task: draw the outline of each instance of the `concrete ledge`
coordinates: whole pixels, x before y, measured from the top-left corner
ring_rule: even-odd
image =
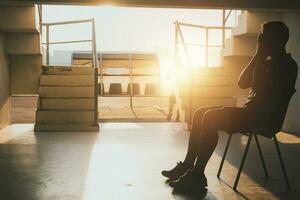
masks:
[[[36,11],[34,5],[30,6],[14,6],[0,7],[0,19],[4,19],[5,20],[0,20],[0,30],[2,30],[6,32],[26,32],[37,33],[38,31],[36,24]]]
[[[39,109],[42,110],[91,110],[95,109],[95,102],[94,98],[41,98],[39,102]]]
[[[36,123],[58,124],[78,123],[94,123],[95,118],[95,112],[93,111],[80,111],[52,110],[37,110],[36,115]]]
[[[93,75],[41,75],[40,78],[40,86],[94,86],[95,83]]]
[[[68,98],[77,97],[94,97],[95,95],[94,87],[88,87],[90,86],[84,87],[64,87],[56,86],[58,87],[52,86],[41,86],[39,89],[39,93],[40,97],[70,97]]]
[[[95,73],[95,69],[94,69],[90,67],[86,67],[70,66],[42,66],[42,74],[45,75],[91,75]]]
[[[34,127],[34,131],[37,132],[80,132],[84,131],[89,132],[99,132],[99,124],[83,124],[85,123],[77,124],[46,124],[36,123]]]

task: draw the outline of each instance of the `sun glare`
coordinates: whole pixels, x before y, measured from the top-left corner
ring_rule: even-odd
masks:
[[[73,6],[44,6],[43,13],[43,18],[44,22],[52,22],[74,20],[89,19],[94,18],[96,23],[96,31],[97,51],[134,52],[156,52],[159,58],[161,86],[163,93],[169,93],[173,91],[176,80],[176,67],[181,66],[180,73],[184,73],[188,74],[187,70],[191,67],[220,67],[220,59],[221,47],[210,47],[206,49],[203,45],[207,43],[212,46],[221,45],[221,31],[210,31],[208,39],[202,29],[188,28],[182,29],[184,38],[187,43],[192,44],[187,46],[188,56],[182,44],[178,45],[179,52],[176,58],[174,50],[175,38],[175,21],[206,26],[221,26],[222,22],[222,10],[190,9],[143,8],[128,8],[118,7],[111,4],[107,4],[102,6],[85,7]],[[86,39],[90,37],[91,33],[90,27],[83,25],[73,25],[65,29],[61,27],[52,30],[50,40],[55,41]],[[71,62],[71,51],[91,51],[91,45],[87,43],[80,44],[62,45],[55,45],[51,46],[50,51],[52,58],[50,59],[54,64],[58,64]],[[233,20],[229,18],[231,25]]]

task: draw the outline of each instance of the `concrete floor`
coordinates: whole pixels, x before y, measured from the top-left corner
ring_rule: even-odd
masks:
[[[206,193],[197,192],[173,193],[170,187],[165,183],[165,179],[160,174],[161,170],[173,167],[177,161],[183,160],[187,146],[188,135],[182,128],[182,124],[170,123],[102,123],[100,133],[33,133],[33,124],[15,124],[0,131],[0,199],[46,200],[75,200],[79,199],[96,200],[163,200],[176,199],[180,200],[213,199],[300,199],[300,161],[299,157],[300,151],[300,138],[282,133],[278,135],[284,159],[286,163],[292,187],[292,191],[286,192],[285,185],[273,144],[271,140],[260,138],[271,178],[266,182],[258,157],[257,151],[253,143],[246,161],[244,171],[241,177],[238,192],[234,192],[228,185],[232,185],[246,140],[243,136],[235,135],[225,163],[221,180],[217,179],[216,174],[227,135],[221,134],[220,142],[208,165],[206,172],[209,186]]]

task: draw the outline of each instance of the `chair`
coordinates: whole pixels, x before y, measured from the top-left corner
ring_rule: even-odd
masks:
[[[109,90],[109,94],[112,95],[121,95],[122,93],[122,84],[120,83],[110,83]]]
[[[147,95],[157,95],[157,84],[153,83],[146,83],[145,88],[144,94]]]
[[[277,154],[279,158],[287,189],[289,190],[290,189],[290,185],[286,170],[278,143],[277,139],[276,134],[280,131],[283,124],[288,107],[291,98],[296,91],[295,89],[294,91],[290,96],[290,97],[287,101],[283,102],[282,101],[282,106],[280,111],[279,109],[279,114],[275,120],[274,123],[274,127],[270,128],[261,128],[253,130],[245,130],[240,133],[249,137],[245,148],[240,166],[238,170],[237,176],[234,183],[233,189],[236,191],[240,177],[246,158],[253,136],[254,137],[259,154],[262,165],[266,178],[268,178],[268,173],[264,159],[260,144],[257,135],[261,135],[267,137],[265,138],[273,139],[276,149]],[[226,132],[229,133],[229,136],[222,158],[217,175],[218,179],[220,176],[223,166],[228,149],[231,141],[232,136],[232,132],[228,131]]]
[[[259,154],[263,169],[264,169],[265,177],[268,178],[268,173],[264,159],[260,144],[258,138],[258,134],[253,132],[254,133],[241,133],[244,135],[248,136],[248,140],[244,151],[242,159],[234,184],[233,189],[236,191],[240,177],[246,158],[251,142],[253,138],[254,137]],[[284,177],[288,191],[290,189],[290,185],[286,170],[281,153],[276,136],[275,134],[272,139],[273,139],[280,162],[280,163]],[[231,141],[232,135],[232,133],[229,133],[229,136],[227,142],[218,171],[217,177],[220,178],[221,173],[227,152]]]
[[[132,95],[140,95],[140,87],[139,83],[131,83],[133,84],[129,83],[128,82],[127,90],[127,94],[130,95],[131,93],[131,88],[132,90]]]

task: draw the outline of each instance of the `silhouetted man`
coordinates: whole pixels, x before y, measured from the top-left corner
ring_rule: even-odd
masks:
[[[167,117],[167,121],[171,121],[171,120],[173,113],[174,108],[176,103],[176,97],[174,93],[170,95],[169,98],[169,109]],[[180,114],[178,108],[176,108],[176,119],[174,120],[179,121],[180,117]]]
[[[278,124],[282,119],[281,113],[285,112],[288,106],[290,99],[295,91],[295,85],[298,68],[297,64],[286,51],[285,46],[289,37],[289,31],[287,27],[283,22],[277,21],[264,23],[258,37],[256,53],[248,65],[243,71],[240,76],[238,82],[239,87],[243,89],[251,88],[248,100],[243,107],[223,107],[219,106],[211,107],[201,107],[194,113],[188,148],[184,162],[179,161],[174,168],[168,171],[162,171],[162,175],[172,180],[169,184],[173,189],[191,189],[207,187],[207,181],[204,173],[205,167],[217,144],[218,140],[218,130],[223,130],[233,132],[238,132],[244,130],[250,130],[254,128],[262,128],[278,126]],[[272,137],[271,133],[265,133],[265,136]]]

